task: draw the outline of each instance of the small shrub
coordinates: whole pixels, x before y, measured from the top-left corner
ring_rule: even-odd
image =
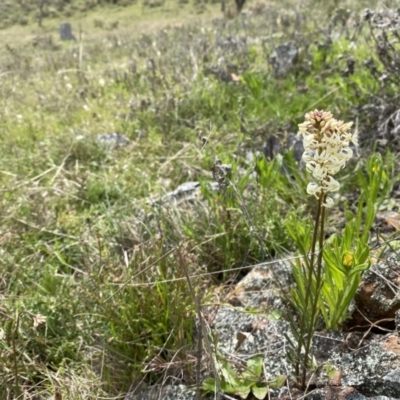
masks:
[[[97,28],[104,29],[105,25],[104,21],[100,19],[94,19],[93,22],[95,28]]]

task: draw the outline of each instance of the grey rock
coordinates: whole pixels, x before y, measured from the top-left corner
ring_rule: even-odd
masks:
[[[277,77],[282,78],[286,76],[296,63],[298,57],[299,49],[295,42],[290,41],[277,46],[270,57],[270,62],[273,68],[274,74]]]
[[[227,355],[233,353],[239,357],[244,357],[261,352],[265,357],[265,369],[268,379],[281,374],[290,374],[291,368],[286,362],[284,349],[287,344],[284,333],[290,334],[288,324],[283,320],[273,320],[267,316],[273,310],[284,310],[285,305],[278,301],[280,288],[275,282],[281,282],[283,287],[290,287],[292,283],[289,261],[280,260],[271,265],[258,265],[236,286],[227,300],[237,308],[220,307],[215,317],[215,321],[209,324],[218,338],[218,350]],[[313,353],[317,362],[320,367],[313,378],[313,382],[319,390],[312,395],[314,399],[336,398],[347,399],[351,392],[354,399],[364,399],[387,400],[400,398],[400,339],[398,335],[391,333],[387,335],[371,334],[364,338],[364,333],[348,333],[332,331],[316,332],[313,342]],[[389,299],[398,297],[391,291],[383,300],[383,310],[392,310],[393,303]],[[397,260],[396,254],[391,254],[382,263],[391,265],[392,274],[396,275],[394,264]],[[338,373],[333,376],[328,377],[323,367],[329,363]],[[366,281],[379,282],[383,279],[371,271],[371,277],[367,276]],[[264,313],[247,313],[247,309],[260,311],[265,309]],[[389,274],[384,275],[392,282],[396,280]],[[243,343],[239,343],[239,336],[247,338]],[[348,388],[348,392],[338,391]],[[242,331],[246,335],[237,335]]]
[[[172,201],[180,202],[185,201],[192,202],[198,199],[201,195],[201,186],[200,182],[196,181],[191,181],[183,183],[174,190],[170,192],[158,199],[149,199],[147,202],[148,205],[154,205],[159,204],[168,203]],[[208,182],[207,185],[210,190],[216,191],[218,190],[218,186],[217,182]]]
[[[123,134],[112,132],[113,133],[101,134],[97,135],[96,138],[99,143],[100,144],[108,148],[114,148],[126,146],[130,144],[131,142],[129,138]]]
[[[268,160],[274,159],[278,154],[282,154],[286,151],[293,149],[293,155],[295,160],[299,163],[301,162],[304,151],[303,141],[301,137],[293,133],[286,134],[288,135],[270,134],[263,146],[263,152],[265,156]]]
[[[173,199],[179,199],[183,197],[187,198],[185,199],[193,198],[193,196],[200,187],[200,182],[194,181],[190,181],[182,184],[176,189],[175,190],[170,192],[165,196],[163,198],[164,200]]]
[[[368,397],[356,391],[352,391],[348,393],[352,388],[348,387],[337,387],[339,388],[331,387],[325,387],[327,388],[317,389],[307,396],[307,399],[312,400],[324,400],[328,399],[333,400],[399,400],[396,398],[384,396],[376,396]]]
[[[393,382],[399,382],[400,384],[400,368],[396,368],[396,369],[392,371],[383,377],[383,380]]]
[[[293,283],[291,272],[291,267],[288,261],[279,260],[274,262],[262,263],[252,267],[251,271],[237,284],[235,290],[227,297],[227,301],[231,304],[236,306],[249,307],[255,309],[267,309],[286,311],[281,295],[283,288],[288,291]]]
[[[367,10],[370,14],[371,23],[374,28],[383,29],[395,30],[400,28],[400,13],[399,9],[391,8],[386,8],[384,9],[378,10],[374,12]]]
[[[338,381],[342,386],[349,386],[354,388],[361,393],[376,396],[384,395],[394,397],[400,397],[400,382],[398,378],[398,370],[400,363],[400,345],[397,344],[398,339],[397,335],[390,334],[382,337],[382,335],[373,335],[369,338],[364,339],[362,346],[355,349],[348,348],[349,337],[346,338],[344,333],[339,333],[337,345],[332,347],[331,351],[323,355],[324,346],[319,344],[321,350],[317,357],[321,365],[329,364],[333,369],[337,371]],[[324,385],[329,383],[329,379],[324,374],[322,370],[317,373],[316,381],[318,385]],[[342,334],[343,341],[339,341]]]
[[[285,339],[284,335],[289,329],[288,323],[283,320],[268,319],[266,312],[264,315],[251,313],[243,308],[220,307],[216,314],[214,322],[210,324],[213,333],[217,339],[217,350],[228,359],[233,353],[235,360],[240,360],[244,363],[248,358],[257,354],[263,354],[265,358],[264,369],[266,379],[273,380],[279,375],[285,375],[289,369],[286,358]]]
[[[264,373],[266,379],[272,380],[279,375],[291,376],[292,370],[286,359],[287,343],[286,334],[293,340],[288,323],[276,313],[277,318],[273,317],[273,310],[284,310],[285,306],[280,299],[280,286],[290,288],[293,280],[291,274],[290,259],[256,265],[217,306],[209,306],[204,311],[204,315],[211,330],[217,353],[232,361],[232,365],[245,364],[248,358],[262,353],[264,359]],[[318,367],[314,374],[310,375],[311,383],[316,389],[307,395],[307,399],[322,400],[400,400],[400,339],[397,333],[382,335],[370,333],[367,337],[363,332],[320,331],[316,333],[313,340],[312,349]],[[193,400],[196,393],[180,385],[157,388],[157,397],[151,395],[152,387],[138,397],[127,397],[126,400]],[[274,400],[303,398],[304,393],[294,388],[283,387],[271,390],[270,398]],[[324,367],[330,365],[329,377]],[[393,259],[392,255],[388,255],[386,262]],[[199,187],[192,183],[188,187]],[[375,280],[380,279],[375,273]],[[373,277],[367,277],[367,281]]]
[[[291,287],[291,268],[288,261],[281,260],[271,263],[264,263],[256,265],[245,278],[240,281],[224,301],[236,305],[235,308],[223,306],[219,307],[216,311],[208,310],[206,314],[213,317],[209,325],[217,338],[217,350],[228,357],[233,354],[239,359],[244,360],[255,354],[263,354],[265,358],[265,377],[272,380],[279,375],[287,375],[290,368],[287,363],[286,356],[286,344],[285,333],[289,334],[289,325],[281,316],[281,311],[286,308],[278,292],[282,287]]]
[[[368,398],[361,394],[356,392],[355,392],[353,393],[352,393],[347,396],[346,395],[346,400],[367,400]]]
[[[358,310],[354,312],[352,318],[355,325],[364,325],[366,316],[370,322],[374,322],[381,321],[381,324],[385,322],[395,321],[397,311],[400,310],[400,265],[399,256],[395,253],[391,253],[382,260],[372,266],[369,270],[364,273],[358,290],[355,297],[355,304]]]
[[[64,41],[71,40],[76,40],[76,39],[72,32],[72,28],[70,23],[66,22],[60,24],[60,40]]]
[[[137,390],[136,392],[129,394],[125,398],[125,400],[195,400],[196,392],[188,388],[184,385],[166,385],[164,386],[154,386],[148,389],[141,390]]]
[[[398,397],[394,398],[395,397],[389,397],[382,395],[383,396],[379,395],[381,396],[375,396],[368,398],[371,400],[400,400]]]

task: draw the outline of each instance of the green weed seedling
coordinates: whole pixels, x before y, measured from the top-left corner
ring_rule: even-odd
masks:
[[[335,367],[330,363],[328,363],[323,367],[324,371],[329,379],[330,379],[334,378],[337,373],[337,369],[335,369]]]
[[[232,368],[232,366],[226,358],[220,357],[219,368],[220,374],[219,381],[222,392],[229,394],[236,395],[245,400],[251,392],[256,399],[262,400],[266,398],[270,387],[272,388],[281,387],[286,380],[286,376],[278,376],[273,382],[267,383],[263,382],[262,378],[263,370],[263,356],[256,356],[249,359],[243,372],[238,372]],[[214,393],[216,389],[216,378],[207,378],[202,385],[202,389],[204,393]]]

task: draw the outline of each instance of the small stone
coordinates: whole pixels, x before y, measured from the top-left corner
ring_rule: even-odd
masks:
[[[76,39],[72,32],[72,28],[70,23],[66,22],[60,24],[60,40],[64,41],[71,40],[76,40]]]
[[[131,142],[129,138],[123,134],[112,132],[113,133],[101,134],[97,135],[96,137],[99,144],[103,145],[109,148],[113,148],[126,146],[130,144]]]
[[[282,78],[286,76],[292,67],[296,64],[298,56],[299,50],[295,42],[290,41],[280,45],[276,47],[272,54],[270,58],[270,62],[273,68],[275,76]]]

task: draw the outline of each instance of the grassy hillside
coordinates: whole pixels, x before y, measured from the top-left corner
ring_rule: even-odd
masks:
[[[376,6],[371,2],[352,4],[346,1],[325,5],[318,2],[250,2],[243,14],[234,19],[223,19],[218,4],[165,2],[157,8],[143,3],[109,5],[87,0],[55,3],[47,8],[42,29],[35,24],[37,1],[3,2],[0,23],[6,28],[0,31],[0,151],[1,209],[0,244],[2,271],[0,283],[0,398],[8,399],[52,396],[57,386],[66,400],[120,396],[143,378],[148,384],[159,380],[171,360],[179,364],[180,380],[187,383],[193,378],[196,301],[204,305],[214,302],[214,292],[238,280],[249,265],[296,251],[285,224],[291,220],[307,226],[314,204],[305,191],[309,176],[299,168],[290,151],[266,164],[261,149],[271,133],[282,139],[295,132],[305,113],[316,108],[330,109],[338,118],[355,121],[361,136],[361,157],[352,164],[353,169],[365,173],[366,157],[375,150],[380,151],[391,179],[397,173],[395,123],[390,118],[395,110],[399,79],[393,64],[399,45],[389,31],[383,54],[376,51],[374,35],[379,34],[360,9],[363,5]],[[343,172],[337,210],[330,217],[331,226],[340,229],[361,186],[360,175]],[[277,77],[270,59],[276,46],[287,41],[296,42],[298,56],[286,75]],[[202,185],[194,200],[180,204],[152,202],[187,181],[200,181]],[[121,133],[131,141],[126,147],[110,148],[99,143],[98,134]],[[67,18],[71,22],[78,41],[62,42],[58,39],[58,25]],[[217,158],[232,168],[222,177]],[[217,180],[221,191],[210,190],[210,182]],[[195,298],[186,280],[189,275]]]
[[[49,29],[66,20],[79,22],[86,24],[96,20],[99,28],[103,21],[105,29],[115,29],[115,23],[123,25],[148,19],[157,19],[160,23],[162,19],[178,19],[183,16],[205,14],[211,10],[220,8],[219,1],[169,0],[147,0],[143,1],[133,0],[43,0],[43,7],[39,8],[41,1],[35,0],[3,0],[0,4],[0,29],[22,26],[38,26],[41,15],[43,29]],[[231,4],[227,2],[229,8],[233,8],[233,0]]]

